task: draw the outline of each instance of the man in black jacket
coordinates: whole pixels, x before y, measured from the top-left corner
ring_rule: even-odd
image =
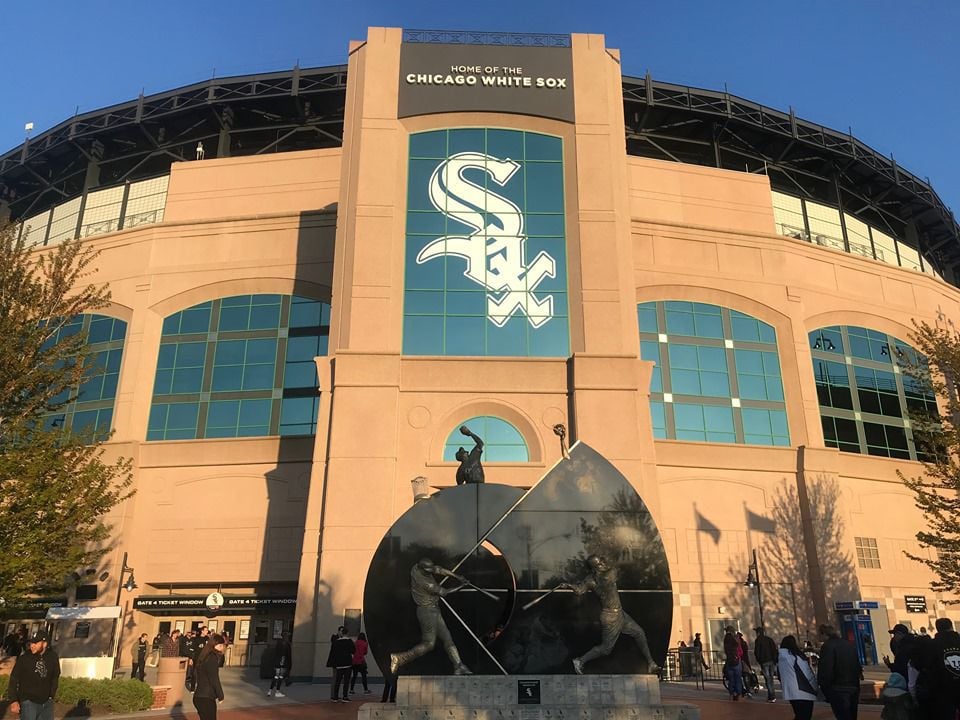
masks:
[[[58,687],[60,672],[59,656],[48,646],[48,636],[44,631],[37,631],[28,640],[27,652],[18,657],[9,680],[8,696],[11,700],[10,710],[14,714],[21,714],[24,720],[53,720],[54,700]]]
[[[824,625],[820,629],[821,633],[826,639],[820,651],[818,670],[818,684],[830,704],[836,720],[857,720],[860,685],[862,677],[862,669],[856,649],[852,644],[841,638],[836,629],[830,626]]]
[[[355,646],[352,640],[346,636],[344,627],[340,626],[336,635],[331,638],[332,645],[327,665],[335,669],[335,676],[332,691],[331,701],[348,702],[348,684],[352,668],[352,660],[355,650]],[[342,682],[342,697],[339,696],[339,690]]]
[[[772,703],[776,701],[774,686],[774,674],[777,668],[778,656],[778,649],[774,640],[766,635],[762,626],[755,628],[757,635],[754,647],[755,657],[763,675],[767,693],[767,701]]]
[[[948,618],[939,618],[936,622],[937,633],[934,638],[921,644],[917,662],[923,681],[923,687],[918,689],[921,703],[931,720],[954,720],[960,704],[960,635],[953,628],[952,621]]]

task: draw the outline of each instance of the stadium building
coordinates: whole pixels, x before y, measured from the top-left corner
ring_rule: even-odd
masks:
[[[108,453],[134,459],[136,495],[112,514],[115,542],[99,568],[79,568],[62,598],[38,598],[33,617],[6,616],[10,625],[68,616],[57,604],[96,617],[119,602],[124,638],[205,622],[232,634],[231,665],[256,664],[266,645],[285,629],[294,631],[295,675],[324,677],[327,641],[339,623],[359,627],[367,566],[389,527],[413,504],[418,482],[437,489],[454,485],[461,424],[485,438],[486,482],[530,487],[562,457],[556,425],[603,454],[627,477],[654,514],[668,558],[675,600],[670,645],[700,632],[715,647],[723,625],[757,626],[760,600],[769,632],[810,637],[817,621],[841,624],[869,662],[886,650],[887,630],[899,621],[918,628],[949,612],[924,566],[907,558],[923,520],[896,474],[921,472],[907,412],[937,404],[903,373],[913,320],[950,325],[960,320],[960,227],[930,185],[851,136],[729,94],[623,75],[619,54],[598,35],[507,35],[370,28],[366,41],[350,43],[346,65],[211,80],[76,116],[0,156],[0,209],[38,250],[77,236],[100,251],[95,280],[111,285],[112,305],[83,319],[104,369],[51,426],[112,431]],[[64,653],[95,656],[104,641],[64,618],[57,627]],[[527,570],[545,569],[570,537],[528,537]]]

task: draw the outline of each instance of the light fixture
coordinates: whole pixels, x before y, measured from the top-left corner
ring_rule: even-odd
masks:
[[[123,588],[129,592],[133,591],[133,590],[139,588],[135,581],[134,576],[131,571],[131,574],[123,585]]]
[[[756,589],[759,614],[759,626],[762,631],[765,631],[760,577],[756,548],[752,552],[752,562],[748,568],[748,574],[746,579],[743,584],[746,587]]]
[[[429,498],[429,490],[428,479],[423,476],[417,476],[411,480],[411,485],[413,494],[413,498],[415,503]]]

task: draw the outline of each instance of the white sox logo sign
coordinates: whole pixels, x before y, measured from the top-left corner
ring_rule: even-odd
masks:
[[[520,310],[533,328],[539,328],[553,319],[553,295],[547,295],[538,301],[533,291],[546,277],[555,278],[556,260],[543,250],[528,264],[526,258],[526,237],[524,233],[524,217],[519,207],[508,199],[476,184],[463,176],[467,169],[477,169],[487,173],[500,187],[505,187],[521,166],[510,159],[500,159],[480,152],[461,152],[446,159],[433,171],[429,183],[429,195],[432,205],[440,212],[474,229],[472,234],[465,236],[450,235],[437,238],[422,248],[416,259],[418,265],[448,254],[466,260],[465,277],[490,291],[487,297],[487,318],[501,328]]]

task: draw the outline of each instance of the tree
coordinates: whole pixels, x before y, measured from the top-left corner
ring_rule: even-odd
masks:
[[[64,576],[96,563],[108,549],[104,544],[111,532],[103,516],[131,494],[130,460],[105,461],[102,440],[92,435],[45,428],[45,418],[75,400],[81,382],[94,372],[84,332],[71,332],[68,325],[73,318],[106,306],[110,296],[107,286],[90,283],[96,253],[77,240],[39,251],[25,247],[14,225],[0,222],[0,550],[0,595],[8,607],[34,596],[64,589]]]
[[[932,326],[925,322],[916,325],[911,338],[922,357],[913,357],[912,351],[899,347],[897,356],[907,354],[903,363],[905,388],[918,455],[924,465],[924,474],[909,478],[898,471],[899,478],[914,492],[916,505],[924,514],[927,528],[915,535],[921,547],[933,551],[932,557],[906,553],[908,557],[928,566],[938,578],[930,585],[934,591],[960,592],[960,470],[960,426],[957,421],[960,411],[960,400],[957,383],[960,378],[960,335],[952,328]],[[940,398],[943,412],[938,415],[934,409],[933,398]]]

